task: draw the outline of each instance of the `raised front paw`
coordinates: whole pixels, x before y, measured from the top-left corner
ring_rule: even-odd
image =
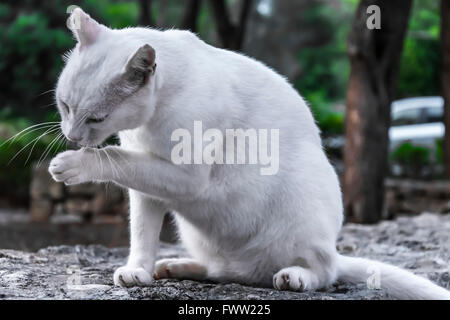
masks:
[[[53,179],[58,182],[63,182],[67,185],[71,185],[78,184],[95,180],[95,168],[92,167],[95,166],[91,158],[91,154],[85,149],[67,151],[59,154],[50,162],[49,171]]]
[[[137,268],[124,266],[117,269],[114,274],[114,284],[118,286],[124,287],[143,286],[149,286],[153,280],[152,276],[146,270],[142,268]]]

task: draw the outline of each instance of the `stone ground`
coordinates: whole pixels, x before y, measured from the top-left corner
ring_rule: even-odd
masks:
[[[236,284],[217,284],[205,282],[167,280],[155,281],[151,287],[126,289],[113,286],[112,276],[115,269],[124,264],[128,253],[127,248],[115,248],[111,249],[97,245],[89,246],[60,246],[44,248],[34,253],[12,250],[0,250],[0,299],[253,299],[378,299],[390,299],[383,290],[368,290],[365,284],[355,285],[339,283],[324,291],[311,293],[282,292],[270,289],[248,287]],[[415,273],[425,276],[443,286],[450,289],[450,215],[424,214],[414,217],[401,217],[394,221],[386,221],[374,226],[365,226],[350,224],[346,225],[338,242],[338,250],[345,254],[373,258],[409,269]],[[161,244],[160,257],[175,257],[184,255],[183,249],[176,245]]]

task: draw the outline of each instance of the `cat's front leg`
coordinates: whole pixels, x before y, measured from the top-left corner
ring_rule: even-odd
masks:
[[[114,274],[114,284],[121,286],[148,286],[153,280],[153,274],[160,232],[164,215],[168,210],[161,201],[155,200],[137,191],[129,189],[130,207],[130,225],[131,241],[129,258],[126,265],[117,269]],[[122,169],[116,158],[103,149],[84,148],[76,151],[68,151],[58,154],[50,163],[49,170],[54,180],[63,182],[69,185],[93,181],[110,181],[119,175],[125,175],[130,166],[124,165]]]
[[[55,181],[59,182],[63,182],[67,185],[77,184],[99,180],[103,180],[108,175],[107,171],[109,168],[105,166],[102,166],[96,149],[87,148],[83,148],[78,150],[71,150],[60,153],[50,162],[49,171]]]
[[[164,215],[167,210],[163,203],[152,199],[134,190],[129,190],[130,206],[130,230],[131,236],[130,253],[128,261],[126,265],[117,269],[114,274],[114,283],[119,286],[129,287],[132,286],[148,286],[153,280],[153,274],[162,223]]]

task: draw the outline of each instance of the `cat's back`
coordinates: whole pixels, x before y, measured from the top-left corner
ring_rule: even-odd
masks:
[[[242,126],[252,128],[284,128],[289,130],[298,137],[306,138],[310,137],[310,141],[320,145],[319,131],[309,108],[305,101],[287,79],[265,64],[241,53],[215,47],[208,44],[189,31],[173,30],[166,32],[175,40],[187,44],[192,51],[187,53],[188,59],[187,63],[193,64],[193,76],[189,79],[198,85],[191,85],[200,89],[202,94],[210,94],[210,101],[220,101],[220,97],[226,98],[226,108],[232,108],[234,112],[239,111],[241,123],[233,123],[236,127]]]

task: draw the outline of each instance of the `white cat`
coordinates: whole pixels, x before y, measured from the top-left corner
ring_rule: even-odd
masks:
[[[380,268],[381,286],[398,298],[450,299],[450,293],[429,281],[396,267],[364,259],[341,256],[336,250],[336,240],[342,224],[343,210],[338,179],[323,150],[318,128],[306,103],[285,79],[264,65],[243,55],[209,46],[190,32],[175,30],[161,31],[144,28],[110,29],[96,22],[80,9],[76,9],[70,17],[70,26],[79,43],[68,56],[66,65],[58,81],[56,95],[64,136],[86,147],[76,151],[66,151],[56,156],[51,162],[49,170],[55,180],[73,184],[95,181],[110,181],[129,189],[130,205],[131,245],[128,263],[114,272],[114,282],[121,286],[146,286],[155,279],[168,277],[212,280],[303,291],[326,287],[339,279],[355,282],[366,282],[369,268]],[[217,128],[223,132],[229,128],[252,128],[279,129],[279,172],[275,175],[261,175],[258,165],[183,164],[175,165],[170,158],[173,145],[171,135],[177,128],[193,129],[194,121],[201,121],[205,128]],[[155,261],[163,215],[168,211],[175,211],[181,239],[192,258]],[[119,133],[121,145],[96,149],[105,139],[115,133]]]

